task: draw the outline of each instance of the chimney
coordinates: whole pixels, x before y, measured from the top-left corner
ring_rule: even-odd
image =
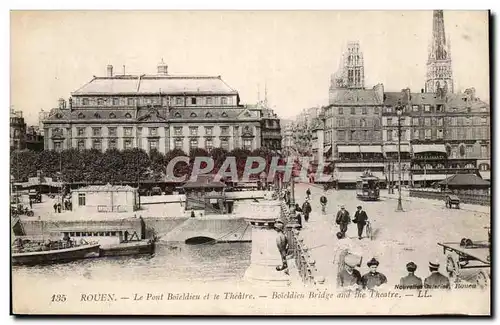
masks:
[[[113,77],[113,66],[111,65],[107,65],[107,77]]]
[[[64,98],[59,98],[58,103],[59,103],[58,107],[59,105],[59,109],[65,109],[66,107],[66,103]]]
[[[168,65],[166,65],[162,59],[160,63],[158,64],[157,69],[157,74],[160,75],[168,75]]]

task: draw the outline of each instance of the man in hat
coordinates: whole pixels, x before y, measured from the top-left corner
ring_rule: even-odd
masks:
[[[280,220],[276,220],[275,225],[275,229],[277,233],[276,242],[281,258],[282,262],[282,265],[276,267],[276,270],[280,271],[286,269],[287,267],[286,254],[287,256],[288,241],[286,236],[283,231],[284,227],[284,223]]]
[[[450,282],[448,278],[440,273],[439,270],[440,265],[439,262],[429,262],[429,269],[431,273],[424,281],[424,288],[427,289],[450,289]]]
[[[361,275],[359,271],[354,268],[357,266],[357,263],[353,260],[346,257],[344,263],[345,265],[343,270],[339,272],[337,280],[338,287],[350,287],[356,285],[361,287],[362,283],[361,279]]]
[[[310,214],[312,211],[311,204],[309,203],[309,199],[306,198],[305,202],[303,203],[302,210],[304,214],[304,218],[306,222],[308,222]]]
[[[358,206],[354,217],[353,222],[357,224],[358,232],[358,237],[360,241],[362,238],[363,230],[367,222],[368,218],[368,217],[365,211],[363,211],[361,206]]]
[[[387,283],[387,279],[386,276],[376,270],[378,269],[379,263],[375,258],[373,258],[369,261],[368,261],[367,265],[370,269],[370,271],[364,275],[362,277],[362,282],[363,288],[371,290],[372,289],[385,283]]]
[[[422,283],[422,279],[418,277],[414,274],[417,268],[416,264],[413,262],[409,262],[406,266],[407,272],[408,270],[408,275],[400,279],[400,288],[403,289],[422,289],[423,285]]]
[[[320,203],[322,207],[322,213],[325,214],[326,212],[327,199],[325,195],[323,194],[320,198]]]
[[[345,233],[347,232],[347,227],[350,221],[350,219],[349,212],[346,210],[344,205],[341,205],[340,209],[337,214],[336,218],[336,222],[340,227],[340,232],[341,238],[345,237]]]

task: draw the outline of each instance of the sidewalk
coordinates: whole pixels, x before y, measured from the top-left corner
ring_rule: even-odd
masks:
[[[409,196],[409,192],[407,189],[403,189],[402,193],[402,200],[413,202],[420,202],[424,201],[425,203],[430,204],[437,206],[445,206],[444,201],[438,200],[419,198]],[[491,213],[491,206],[485,206],[460,203],[460,209],[467,211],[489,214]],[[386,191],[381,191],[380,197],[396,200],[398,199],[398,193],[396,189],[394,194],[390,194]]]

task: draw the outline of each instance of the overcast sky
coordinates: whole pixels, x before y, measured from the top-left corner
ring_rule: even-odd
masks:
[[[256,103],[259,84],[264,97],[264,86],[267,82],[269,102],[280,116],[286,118],[299,113],[302,109],[327,104],[330,75],[338,69],[341,53],[348,41],[359,40],[365,58],[365,86],[369,88],[378,83],[383,83],[386,91],[398,91],[407,86],[418,92],[424,85],[428,47],[432,34],[432,11],[426,11],[271,11],[249,12],[187,11],[113,12],[97,11],[13,12],[11,16],[11,104],[17,110],[22,110],[28,124],[36,124],[40,109],[48,110],[56,106],[58,97],[68,98],[71,93],[93,77],[106,75],[106,65],[113,64],[115,73],[122,73],[125,64],[127,73],[156,73],[156,65],[163,58],[169,66],[169,74],[220,75],[232,87],[239,91],[242,104]],[[489,99],[489,84],[488,17],[486,11],[444,11],[445,30],[451,45],[455,90],[474,86],[481,99]]]

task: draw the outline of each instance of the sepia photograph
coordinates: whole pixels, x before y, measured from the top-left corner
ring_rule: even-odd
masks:
[[[492,117],[490,103],[490,14],[488,10],[296,10],[292,11],[154,10],[10,10],[10,274],[11,315],[133,315],[137,316],[246,315],[332,315],[460,315],[491,316],[491,267]]]

